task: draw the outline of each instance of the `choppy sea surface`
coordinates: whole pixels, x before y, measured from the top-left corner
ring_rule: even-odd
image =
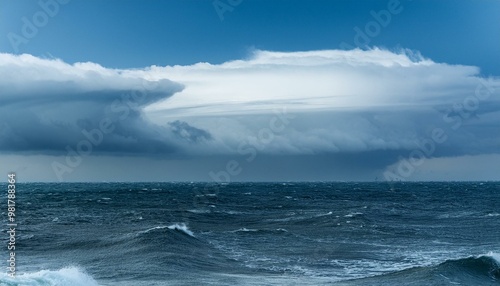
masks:
[[[500,183],[491,182],[451,183],[378,183],[233,183],[224,185],[200,183],[73,183],[55,184],[26,183],[17,185],[17,243],[16,248],[17,278],[9,278],[4,270],[0,275],[0,285],[66,285],[70,286],[117,285],[411,285],[500,285]],[[7,211],[6,196],[2,196],[2,248],[0,254],[6,270],[8,257]]]

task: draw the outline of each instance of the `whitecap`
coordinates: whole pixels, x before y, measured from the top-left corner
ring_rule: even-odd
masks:
[[[198,214],[203,214],[212,212],[210,210],[202,209],[190,209],[192,210],[187,210],[188,212]]]
[[[495,260],[498,265],[500,266],[500,255],[499,253],[495,253],[490,251],[491,252],[488,252],[485,256],[489,257]]]
[[[489,213],[485,216],[488,217],[495,217],[500,216],[500,214],[498,213]]]
[[[259,230],[257,229],[253,229],[241,228],[232,232],[256,232]]]
[[[173,230],[180,231],[192,237],[195,237],[193,232],[188,228],[186,224],[182,223],[176,223],[169,226],[168,225],[168,229]]]
[[[227,210],[229,211],[222,211],[222,213],[224,213],[232,215],[244,214],[244,212],[237,211],[231,210]]]
[[[43,270],[35,272],[18,274],[17,272],[15,278],[10,277],[5,273],[0,274],[0,285],[35,285],[33,286],[42,285],[61,285],[84,286],[100,286],[90,275],[86,274],[83,270],[76,267],[67,267],[59,270]]]
[[[329,212],[325,214],[320,214],[314,217],[319,217],[332,215],[334,213],[330,211],[331,212]]]
[[[363,213],[359,212],[353,212],[355,213],[350,213],[344,216],[344,217],[351,218],[349,217],[354,217],[359,215],[363,215]]]
[[[178,231],[182,232],[192,237],[195,237],[193,232],[183,223],[177,223],[167,226],[158,226],[142,231],[139,232],[139,234],[143,234],[148,233],[152,231],[162,229],[166,229]]]

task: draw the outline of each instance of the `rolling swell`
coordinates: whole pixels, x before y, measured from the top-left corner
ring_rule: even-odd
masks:
[[[500,262],[498,254],[489,254],[475,257],[470,257],[453,260],[447,260],[440,264],[433,266],[411,268],[396,272],[373,277],[352,280],[340,285],[436,285],[500,285]]]
[[[200,237],[183,223],[173,223],[175,224],[156,226],[136,233],[117,243],[127,257],[136,257],[139,259],[146,257],[155,257],[151,264],[159,268],[175,270],[196,269],[213,272],[233,269],[241,271],[235,263],[233,259],[228,258],[224,253],[214,247],[204,238]]]
[[[63,261],[70,261],[74,252],[80,253],[81,264],[86,265],[85,269],[90,273],[97,274],[93,277],[98,281],[121,279],[127,280],[131,279],[154,280],[175,279],[187,269],[195,269],[196,273],[190,276],[207,275],[202,273],[245,273],[249,271],[214,246],[200,234],[193,230],[183,223],[168,223],[117,235],[98,237],[88,240],[81,238],[77,241],[68,242],[57,249],[59,259]],[[60,270],[44,270],[27,274],[20,280],[13,280],[7,277],[1,277],[0,286],[6,285],[35,285],[88,286],[99,285],[80,281],[94,281],[77,269],[70,268],[66,269],[63,265],[56,265],[54,269],[64,268]],[[115,262],[114,271],[103,271],[103,263],[110,263]],[[14,281],[23,282],[23,284],[14,283]]]
[[[439,266],[445,271],[450,272],[463,271],[462,274],[466,274],[475,277],[479,277],[484,278],[489,277],[492,281],[496,281],[500,282],[500,260],[497,259],[498,255],[490,254],[477,257],[471,257],[457,260],[453,260],[447,261],[440,265]]]

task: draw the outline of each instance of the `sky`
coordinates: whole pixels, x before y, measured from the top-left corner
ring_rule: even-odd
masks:
[[[16,171],[20,180],[65,182],[82,181],[353,181],[500,180],[500,25],[498,0],[460,1],[395,0],[351,1],[178,0],[162,1],[5,0],[0,2],[0,170],[5,173]]]

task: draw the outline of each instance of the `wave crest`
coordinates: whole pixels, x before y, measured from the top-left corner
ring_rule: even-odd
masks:
[[[408,279],[421,282],[427,285],[446,285],[450,284],[465,285],[489,285],[493,282],[497,283],[500,279],[500,255],[496,253],[491,252],[485,255],[475,256],[471,256],[463,258],[447,260],[439,264],[432,266],[418,267],[414,267],[395,272],[390,273],[377,276],[351,280],[350,282],[358,283],[362,281],[366,284],[375,283],[378,285],[399,285],[400,281],[404,281]],[[348,282],[346,285],[350,285]]]
[[[173,230],[179,231],[192,237],[195,237],[194,233],[188,228],[186,224],[182,223],[176,223],[167,227],[168,229]]]
[[[146,234],[152,232],[156,230],[167,229],[177,231],[183,233],[192,237],[195,237],[194,233],[188,228],[186,224],[182,223],[177,223],[167,226],[158,226],[142,231],[139,232],[139,234]]]
[[[82,270],[76,267],[66,267],[59,270],[43,270],[35,272],[19,274],[14,278],[12,278],[3,273],[0,277],[0,285],[28,285],[33,286],[44,285],[81,286],[99,286],[99,284],[89,275]]]

